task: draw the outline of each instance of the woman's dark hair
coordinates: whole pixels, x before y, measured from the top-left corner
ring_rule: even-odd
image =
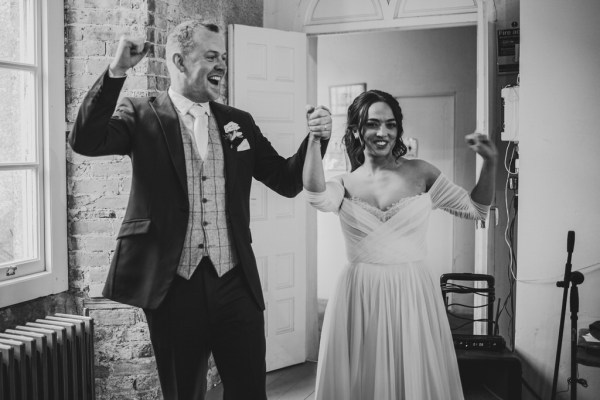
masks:
[[[351,171],[353,171],[364,163],[364,142],[363,137],[365,124],[368,119],[368,113],[369,109],[374,103],[383,102],[390,106],[397,124],[397,135],[396,142],[391,152],[397,159],[406,154],[407,148],[402,140],[403,128],[402,126],[403,116],[399,103],[393,96],[385,92],[377,90],[369,90],[356,97],[348,109],[347,120],[347,126],[343,140],[351,165]],[[355,132],[358,132],[358,138],[355,137]]]

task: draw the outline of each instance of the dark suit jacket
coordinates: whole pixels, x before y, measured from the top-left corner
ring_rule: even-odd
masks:
[[[132,163],[132,183],[128,206],[118,235],[116,248],[103,293],[105,297],[123,303],[150,309],[157,308],[166,295],[175,276],[184,242],[189,215],[189,204],[184,153],[178,115],[167,93],[151,98],[123,98],[117,105],[119,94],[125,79],[109,78],[107,72],[96,81],[84,99],[69,137],[69,142],[75,152],[89,156],[128,155]],[[230,148],[228,142],[222,138],[225,163],[227,209],[230,217],[233,240],[247,281],[258,306],[264,309],[264,302],[255,259],[251,245],[249,196],[252,176],[283,196],[292,197],[302,191],[302,169],[308,141],[303,141],[296,154],[287,159],[279,156],[257,126],[249,113],[211,101],[211,110],[223,135],[223,126],[232,121],[237,123],[250,145],[249,150],[239,152]],[[322,147],[322,155],[326,148],[326,142]]]

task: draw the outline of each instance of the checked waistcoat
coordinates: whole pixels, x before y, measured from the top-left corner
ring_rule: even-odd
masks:
[[[186,279],[190,278],[203,257],[208,256],[213,264],[219,277],[234,267],[238,263],[237,255],[233,242],[228,214],[226,209],[225,172],[223,149],[221,144],[220,133],[213,116],[211,114],[208,126],[209,130],[207,152],[205,159],[201,159],[192,137],[193,133],[180,121],[186,164],[188,195],[190,207],[190,212],[184,245],[179,264],[177,274]]]

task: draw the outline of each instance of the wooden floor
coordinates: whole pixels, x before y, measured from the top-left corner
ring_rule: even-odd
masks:
[[[267,396],[269,400],[314,400],[314,392],[316,369],[317,364],[314,362],[305,362],[305,363],[281,369],[267,374]],[[206,400],[221,400],[223,395],[223,389],[220,384],[212,389],[207,393]]]
[[[269,400],[314,400],[314,391],[316,368],[317,363],[311,362],[308,362],[271,372],[267,374],[267,396]],[[510,400],[508,399],[503,399],[494,394],[484,386],[478,387],[464,387],[465,400]],[[223,396],[223,389],[220,384],[212,389],[207,393],[206,400],[221,400]]]

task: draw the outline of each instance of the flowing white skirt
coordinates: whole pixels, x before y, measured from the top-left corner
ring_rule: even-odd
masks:
[[[382,265],[358,263],[347,266],[342,273],[335,291],[326,308],[320,344],[315,396],[317,400],[464,400],[458,369],[457,362],[440,288],[424,264],[419,262],[394,265]]]

